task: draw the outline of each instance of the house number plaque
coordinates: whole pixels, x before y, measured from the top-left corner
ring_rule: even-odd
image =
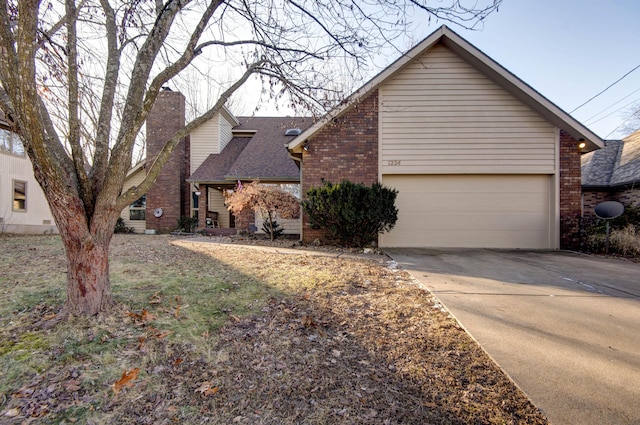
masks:
[[[401,160],[388,160],[388,166],[400,166],[401,164]]]

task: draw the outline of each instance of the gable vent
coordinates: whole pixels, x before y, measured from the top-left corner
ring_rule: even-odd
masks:
[[[285,131],[285,136],[297,136],[301,134],[302,130],[298,128],[290,128]]]

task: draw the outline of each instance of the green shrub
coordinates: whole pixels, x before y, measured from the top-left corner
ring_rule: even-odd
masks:
[[[262,229],[271,240],[275,240],[283,234],[284,230],[276,220],[271,221],[267,217],[263,222]]]
[[[133,233],[135,231],[133,227],[126,227],[124,220],[121,216],[117,220],[114,230],[114,233],[128,233],[126,234]]]
[[[181,231],[189,233],[193,233],[198,223],[198,218],[196,217],[181,216],[177,221],[177,231]]]
[[[345,180],[338,184],[324,182],[323,186],[311,189],[306,193],[307,199],[302,204],[304,212],[308,216],[311,227],[315,229],[324,229],[333,240],[344,246],[361,247],[376,241],[378,234],[392,229],[397,221],[398,210],[395,206],[395,201],[398,191],[385,187],[379,183],[375,183],[370,187]]]

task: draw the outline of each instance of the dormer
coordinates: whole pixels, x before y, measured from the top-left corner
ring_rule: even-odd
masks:
[[[233,137],[232,131],[233,127],[239,125],[239,122],[227,108],[223,106],[222,110],[217,113],[209,120],[201,125],[191,132],[190,137],[190,170],[196,170],[210,154],[220,154]]]

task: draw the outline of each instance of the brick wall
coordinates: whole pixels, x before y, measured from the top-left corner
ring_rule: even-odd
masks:
[[[627,189],[617,193],[616,200],[626,205],[632,205],[640,208],[640,186],[632,189]]]
[[[200,183],[199,187],[200,195],[198,199],[198,221],[197,228],[201,229],[206,227],[207,210],[208,202],[208,198],[209,186]]]
[[[631,205],[640,207],[640,188],[624,189],[620,189],[611,188],[611,189],[598,191],[586,189],[583,190],[583,213],[585,217],[595,217],[594,209],[598,203],[606,201],[617,201],[622,203],[625,205]]]
[[[302,167],[302,190],[303,196],[310,188],[322,186],[323,180],[338,183],[343,180],[370,185],[378,181],[378,90],[358,102],[346,113],[324,127],[321,131],[308,141],[308,150],[303,152]],[[311,229],[303,216],[303,241],[308,242],[326,237],[322,230]]]
[[[563,249],[569,249],[576,250],[580,248],[581,239],[580,236],[580,227],[582,210],[581,199],[581,171],[580,150],[578,146],[579,142],[561,129],[560,134],[560,247]]]
[[[147,229],[154,229],[160,232],[168,232],[176,229],[178,219],[183,215],[188,215],[188,206],[185,212],[185,205],[189,205],[189,198],[185,199],[185,195],[188,190],[188,184],[184,181],[188,173],[188,160],[185,162],[185,142],[183,139],[178,145],[165,165],[153,186],[146,195],[147,207],[146,221]],[[161,91],[146,122],[147,152],[147,161],[152,161],[166,142],[180,129],[185,126],[185,98],[181,93],[170,91]],[[153,212],[158,207],[163,208],[163,215],[159,218],[154,217]]]
[[[582,197],[582,209],[584,217],[595,217],[594,209],[597,204],[601,202],[612,200],[616,200],[616,197],[607,191],[600,191],[590,190],[586,189],[588,190],[583,190]]]
[[[250,208],[246,208],[238,214],[235,215],[235,227],[239,232],[246,231],[250,231],[250,225],[255,223],[255,214]]]

